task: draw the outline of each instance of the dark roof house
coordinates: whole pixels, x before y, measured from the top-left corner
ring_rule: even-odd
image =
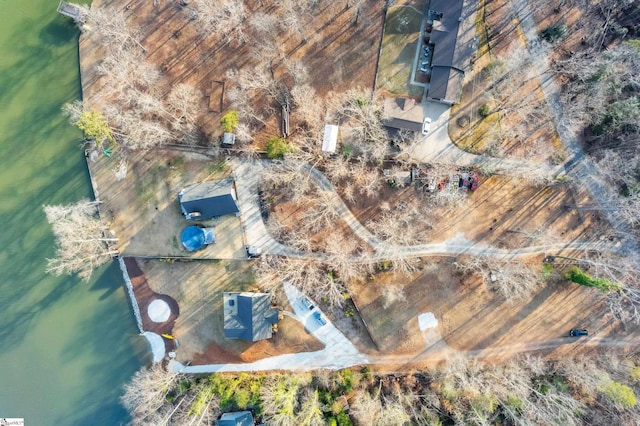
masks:
[[[424,117],[424,113],[422,105],[409,98],[386,98],[384,105],[384,113],[382,123],[387,129],[406,130],[417,132],[421,132]]]
[[[186,219],[195,220],[204,220],[231,214],[239,215],[239,209],[237,203],[237,197],[233,178],[228,178],[222,180],[203,182],[188,186],[179,192],[178,196],[180,203],[182,212]]]
[[[224,314],[224,334],[226,338],[233,339],[240,339],[254,342],[272,337],[272,325],[278,323],[278,309],[271,306],[271,298],[269,293],[240,292],[223,292]]]
[[[429,17],[434,19],[430,38],[430,43],[434,44],[433,52],[430,84],[426,98],[452,104],[458,102],[461,94],[464,75],[465,62],[469,59],[470,52],[460,44],[458,38],[460,25],[462,17],[463,0],[431,0],[429,8]]]
[[[217,426],[254,426],[254,421],[251,412],[247,411],[243,411],[237,412],[224,413],[221,417],[217,422]]]

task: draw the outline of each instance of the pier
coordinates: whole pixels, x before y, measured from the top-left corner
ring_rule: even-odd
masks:
[[[81,9],[78,5],[72,4],[65,1],[61,1],[57,9],[57,12],[72,19],[76,22],[82,22],[86,19]]]

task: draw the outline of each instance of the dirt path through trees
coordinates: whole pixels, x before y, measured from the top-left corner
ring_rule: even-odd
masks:
[[[549,67],[550,46],[541,41],[538,35],[538,31],[531,7],[527,0],[511,0],[524,35],[526,40],[526,46],[539,79],[541,88],[546,100],[562,143],[568,154],[568,159],[563,166],[567,174],[580,183],[591,193],[591,198],[598,206],[620,238],[625,252],[629,253],[638,259],[638,247],[626,223],[617,216],[615,210],[606,206],[615,205],[613,190],[605,185],[604,180],[600,175],[592,160],[585,156],[575,131],[570,123],[565,120],[559,94],[559,88],[553,79],[553,75]]]
[[[336,189],[322,173],[308,164],[303,164],[300,169],[301,177],[305,172],[322,189],[336,194],[333,200],[335,209],[358,237],[369,244],[374,250],[375,254],[357,255],[353,256],[353,260],[370,262],[427,256],[437,256],[449,254],[462,254],[493,257],[499,259],[508,260],[524,256],[571,251],[598,250],[606,252],[615,252],[618,248],[607,241],[589,242],[577,241],[539,246],[533,246],[515,249],[501,249],[466,239],[463,234],[438,243],[403,246],[398,246],[381,241],[359,222],[337,194]],[[277,242],[267,231],[261,216],[257,192],[261,173],[269,164],[253,160],[237,159],[234,168],[238,183],[238,195],[248,244],[262,247],[263,253],[296,258],[311,258],[324,259],[321,253],[309,253],[294,249]]]

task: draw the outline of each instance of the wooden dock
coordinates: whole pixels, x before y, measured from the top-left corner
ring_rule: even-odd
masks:
[[[59,13],[72,19],[76,22],[83,22],[85,18],[79,6],[74,4],[69,3],[65,1],[60,1],[59,5],[57,9],[58,13]]]

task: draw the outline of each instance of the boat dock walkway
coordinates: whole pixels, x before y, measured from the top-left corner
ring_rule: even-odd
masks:
[[[83,14],[79,6],[65,1],[60,1],[59,5],[57,9],[57,12],[72,19],[77,22],[80,22],[84,20]]]

